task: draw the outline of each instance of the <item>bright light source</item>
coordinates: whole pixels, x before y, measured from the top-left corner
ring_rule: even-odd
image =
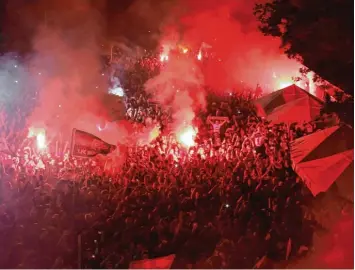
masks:
[[[277,84],[278,89],[282,89],[292,85],[293,83],[293,81],[289,81],[285,80],[287,81],[279,81]]]
[[[202,58],[202,53],[203,52],[199,51],[197,57],[197,58],[200,62]]]
[[[197,134],[197,130],[193,127],[192,126],[188,126],[180,131],[177,135],[177,139],[180,143],[186,147],[191,147],[195,145],[195,138]]]
[[[123,97],[125,93],[124,94],[124,89],[121,87],[117,87],[115,88],[111,89],[110,88],[109,93],[117,96]]]
[[[169,56],[165,54],[162,54],[160,57],[160,61],[162,62],[167,61],[169,60]]]
[[[105,121],[101,123],[98,123],[96,126],[97,128],[100,132],[106,129],[107,126]]]
[[[149,140],[150,142],[154,140],[159,136],[160,132],[160,128],[159,126],[155,126],[149,133]]]
[[[44,133],[41,133],[37,134],[36,138],[37,144],[37,148],[40,150],[42,150],[46,148],[46,138]]]
[[[46,134],[45,129],[41,128],[34,128],[32,127],[29,129],[28,138],[36,137],[36,141],[37,149],[40,150],[44,150],[46,147]]]

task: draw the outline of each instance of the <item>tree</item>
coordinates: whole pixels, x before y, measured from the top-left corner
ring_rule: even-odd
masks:
[[[347,93],[353,95],[353,78],[354,70],[353,61],[354,57],[353,26],[353,8],[354,2],[350,0],[270,0],[264,3],[255,5],[254,10],[254,14],[260,23],[260,30],[265,35],[281,38],[281,46],[288,57],[296,59],[319,76],[345,91]]]

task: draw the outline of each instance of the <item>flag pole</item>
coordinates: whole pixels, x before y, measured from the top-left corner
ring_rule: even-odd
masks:
[[[70,151],[70,156],[74,155],[73,154],[73,150],[75,143],[74,144],[75,136],[76,129],[74,128],[72,132],[71,142]]]

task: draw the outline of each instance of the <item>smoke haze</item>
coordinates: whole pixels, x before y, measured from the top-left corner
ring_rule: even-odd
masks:
[[[164,63],[159,75],[147,82],[146,90],[151,93],[157,93],[155,98],[163,105],[169,105],[173,108],[175,124],[179,127],[182,122],[190,123],[194,115],[193,112],[198,108],[204,107],[206,91],[205,85],[223,93],[233,90],[238,91],[242,85],[255,88],[258,83],[265,91],[271,91],[283,87],[285,83],[292,84],[292,78],[298,75],[299,64],[283,55],[279,48],[279,40],[263,36],[258,30],[256,20],[252,14],[254,1],[235,1],[197,0],[195,1],[180,1],[175,5],[165,9],[165,16],[174,18],[170,20],[163,17],[162,22],[156,27],[162,30],[159,39],[159,44],[162,49],[161,59]],[[189,50],[188,57],[174,55],[174,51],[181,50],[181,46]],[[149,18],[149,14],[137,11],[138,16]],[[201,53],[201,62],[196,59],[197,52]],[[149,13],[150,9],[145,9]]]
[[[151,93],[156,93],[157,100],[164,106],[171,106],[177,126],[184,122],[190,122],[194,115],[194,111],[205,106],[205,84],[221,91],[227,91],[243,82],[254,87],[258,83],[273,90],[278,81],[285,78],[289,80],[297,72],[298,64],[286,58],[278,48],[279,41],[264,36],[258,31],[256,21],[252,14],[253,1],[210,0],[182,1],[136,0],[119,13],[109,15],[117,20],[111,20],[113,28],[117,28],[118,44],[125,48],[134,46],[135,50],[129,50],[130,55],[146,44],[158,44],[168,53],[176,49],[177,45],[182,45],[195,52],[203,50],[202,62],[197,61],[195,57],[171,57],[165,62],[160,74],[146,83],[146,90]],[[35,84],[38,89],[38,105],[29,119],[28,125],[44,126],[55,132],[66,130],[83,125],[84,118],[93,131],[99,121],[103,121],[99,112],[103,109],[98,97],[108,90],[107,80],[108,73],[102,76],[100,70],[102,66],[100,58],[102,37],[105,32],[103,21],[96,6],[91,5],[94,1],[85,0],[77,1],[62,1],[56,0],[49,3],[45,1],[37,1],[37,8],[22,11],[28,25],[35,15],[39,18],[33,31],[32,43],[33,53],[26,63],[32,75],[30,79],[24,77],[23,82],[28,85]]]

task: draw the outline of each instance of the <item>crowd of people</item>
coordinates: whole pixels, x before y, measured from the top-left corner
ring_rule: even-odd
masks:
[[[109,173],[101,161],[93,159],[82,160],[66,155],[59,157],[49,154],[36,154],[29,148],[20,149],[15,156],[3,153],[1,157],[0,230],[2,243],[1,248],[0,266],[6,268],[127,268],[132,261],[160,257],[172,254],[176,255],[173,267],[184,268],[244,268],[261,267],[304,255],[312,246],[312,233],[317,224],[310,215],[305,215],[305,210],[312,199],[311,194],[291,167],[290,152],[290,140],[317,130],[315,124],[289,125],[284,124],[274,125],[255,115],[251,95],[235,94],[224,97],[209,96],[207,111],[198,114],[199,131],[195,146],[187,148],[180,144],[173,134],[164,133],[164,127],[169,125],[170,114],[149,100],[149,96],[142,91],[136,89],[126,92],[127,119],[146,124],[159,122],[163,132],[149,145],[127,148],[125,162],[113,173]],[[217,131],[211,119],[216,116],[226,119]],[[228,248],[222,248],[227,241]]]

